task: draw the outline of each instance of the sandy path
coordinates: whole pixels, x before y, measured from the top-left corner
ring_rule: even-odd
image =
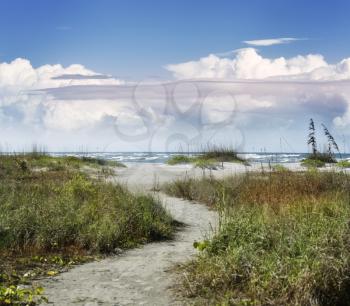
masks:
[[[174,198],[162,194],[158,194],[164,205],[176,220],[183,222],[188,225],[176,234],[174,241],[153,243],[126,252],[121,255],[75,267],[71,270],[56,277],[46,280],[43,285],[49,301],[55,305],[181,305],[181,301],[177,301],[169,288],[172,284],[173,278],[169,270],[177,263],[184,262],[196,252],[192,245],[195,240],[201,240],[205,234],[209,232],[216,219],[215,213],[207,210],[205,206]],[[201,175],[201,172],[184,166],[171,168],[163,165],[132,165],[128,168],[119,170],[116,180],[127,184],[130,189],[147,191],[153,187],[155,182],[162,183],[186,175]]]

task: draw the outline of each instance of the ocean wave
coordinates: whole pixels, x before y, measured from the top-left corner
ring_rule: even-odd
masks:
[[[70,152],[50,153],[51,155],[56,156],[68,156],[81,157],[85,156],[104,159],[109,160],[113,160],[121,162],[125,162],[154,163],[166,163],[169,157],[180,154],[173,152],[154,152],[156,153],[148,152],[98,152],[80,153]],[[269,162],[274,163],[291,163],[298,162],[308,155],[305,153],[243,153],[238,155],[248,160],[253,163],[255,162],[260,163],[262,162],[265,163]],[[343,154],[339,160],[350,160],[350,154]],[[193,153],[194,154],[189,154],[190,156],[197,155]]]

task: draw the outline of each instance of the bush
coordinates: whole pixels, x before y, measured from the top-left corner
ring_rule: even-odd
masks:
[[[320,153],[318,152],[314,154],[310,154],[307,158],[308,160],[312,160],[321,161],[325,163],[335,163],[337,162],[335,158],[334,158],[332,154],[328,153]]]
[[[0,186],[1,248],[17,250],[34,249],[42,252],[62,249],[71,246],[98,252],[111,252],[117,247],[121,248],[134,246],[139,243],[170,237],[172,232],[171,219],[162,208],[161,204],[149,196],[134,195],[127,191],[124,187],[100,181],[92,181],[82,174],[75,174],[67,172],[59,175],[52,173],[33,175],[22,180],[14,181],[2,181]]]
[[[234,150],[230,148],[214,146],[206,148],[201,152],[196,153],[194,156],[176,155],[172,156],[167,162],[167,164],[172,165],[178,164],[191,163],[200,165],[217,163],[230,162],[234,162],[243,163],[247,165],[249,164],[242,157],[238,156],[238,153]]]
[[[190,163],[191,162],[191,158],[187,156],[183,155],[175,155],[168,159],[167,164],[171,165],[182,164]]]
[[[286,172],[291,171],[288,168],[282,165],[278,164],[272,166],[272,170],[278,172]]]
[[[41,295],[42,289],[30,288],[30,277],[25,276],[29,270],[34,275],[57,275],[56,267],[68,266],[76,262],[82,262],[94,255],[109,253],[148,242],[172,238],[175,223],[159,202],[149,195],[132,194],[123,186],[92,178],[76,169],[75,164],[83,162],[65,158],[60,159],[36,154],[34,157],[26,155],[25,162],[23,156],[0,156],[0,305],[8,304],[15,305],[31,305],[44,300]],[[38,263],[36,257],[45,259]],[[64,167],[57,167],[60,163]],[[52,163],[57,166],[48,166]]]
[[[218,164],[215,160],[207,159],[199,159],[194,162],[194,166],[197,168],[201,168],[203,171],[207,169],[210,170],[216,170],[218,168]]]
[[[350,161],[348,160],[343,160],[338,162],[337,161],[337,166],[341,168],[350,168]]]
[[[320,168],[325,166],[325,162],[321,160],[315,159],[304,159],[303,161],[302,159],[301,165],[308,168]]]
[[[238,155],[237,151],[232,148],[228,147],[220,146],[208,146],[207,148],[203,150],[199,157],[203,159],[210,160],[214,160],[220,162],[240,162],[244,163],[246,159],[244,159]]]
[[[257,305],[335,305],[343,303],[350,298],[348,294],[349,284],[348,280],[350,251],[348,243],[349,228],[347,224],[350,216],[350,212],[347,204],[337,204],[326,202],[314,205],[309,203],[299,203],[294,206],[285,206],[282,211],[277,213],[270,207],[263,206],[243,207],[232,212],[229,219],[223,226],[219,234],[215,236],[206,248],[204,253],[195,261],[185,266],[187,278],[183,284],[185,292],[216,303],[235,305],[243,303]]]
[[[348,222],[350,216],[349,197],[349,176],[344,173],[320,172],[299,173],[278,171],[265,174],[249,173],[245,175],[218,180],[213,178],[189,179],[169,184],[165,187],[168,193],[203,202],[218,210],[220,217],[220,227],[212,239],[194,243],[200,252],[197,258],[181,267],[180,291],[199,304],[228,305],[347,305],[349,299],[350,247],[350,230]]]

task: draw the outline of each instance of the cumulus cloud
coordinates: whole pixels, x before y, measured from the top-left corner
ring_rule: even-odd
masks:
[[[60,87],[70,85],[114,84],[115,85],[123,83],[121,80],[100,78],[96,78],[96,73],[78,64],[71,65],[67,67],[63,67],[59,64],[53,65],[45,65],[34,69],[31,64],[27,59],[18,58],[9,63],[0,63],[0,88],[1,92],[5,90],[11,90],[13,91],[31,89],[37,89],[49,87]],[[73,75],[73,78],[68,78],[67,75]],[[66,76],[65,78],[59,77],[63,75]],[[78,74],[80,77],[76,77]]]
[[[285,44],[300,40],[304,40],[305,39],[295,38],[272,38],[268,39],[252,40],[243,41],[244,44],[255,46],[269,46],[274,45]]]
[[[239,143],[243,146],[253,144],[256,148],[266,143],[268,137],[273,138],[273,149],[278,150],[279,137],[287,138],[295,144],[296,150],[305,150],[304,134],[308,119],[312,117],[325,123],[339,133],[345,134],[350,123],[350,57],[335,64],[327,63],[323,56],[318,54],[301,55],[290,58],[265,58],[252,48],[237,50],[233,58],[221,58],[212,54],[194,61],[168,65],[168,69],[175,79],[160,83],[155,82],[129,83],[88,69],[81,65],[73,65],[66,67],[59,65],[45,65],[35,69],[27,59],[17,59],[9,63],[0,63],[0,142],[14,143],[18,142],[61,143],[70,148],[75,144],[99,146],[114,143],[114,150],[132,150],[136,147],[140,150],[166,150],[171,142],[182,141],[203,143],[212,139],[220,139],[225,143]],[[152,146],[156,140],[157,147]]]
[[[322,55],[316,54],[312,54],[304,56],[298,56],[290,58],[281,57],[272,59],[262,57],[255,48],[245,48],[237,51],[235,58],[222,58],[215,55],[211,54],[196,61],[191,61],[183,63],[167,65],[166,69],[173,73],[174,77],[178,79],[203,78],[218,78],[241,79],[261,79],[274,77],[295,76],[300,78],[304,76],[308,79],[329,79],[332,73],[339,75],[336,70],[339,69],[347,73],[350,71],[348,66],[341,64],[342,68],[338,68],[328,64],[325,60]]]
[[[0,63],[0,142],[20,143],[22,138],[18,134],[23,135],[28,133],[32,136],[23,137],[29,142],[36,142],[37,137],[35,131],[40,131],[46,133],[50,131],[69,131],[93,126],[101,121],[107,115],[115,115],[117,106],[103,101],[90,103],[66,100],[58,100],[54,99],[41,90],[45,88],[64,88],[67,86],[84,86],[115,85],[124,84],[124,81],[105,76],[88,69],[81,65],[76,64],[65,67],[58,65],[44,65],[35,69],[27,59],[18,58],[8,63]],[[12,137],[13,133],[16,133],[16,137]]]

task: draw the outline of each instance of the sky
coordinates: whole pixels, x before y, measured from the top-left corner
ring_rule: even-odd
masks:
[[[142,151],[164,151],[214,142],[232,145],[243,151],[307,151],[306,138],[309,117],[313,117],[321,133],[320,123],[325,123],[348,152],[350,115],[350,37],[349,0],[319,1],[314,0],[196,1],[101,1],[0,0],[0,143],[3,148],[24,149],[35,143],[45,146],[50,150],[73,150]]]

